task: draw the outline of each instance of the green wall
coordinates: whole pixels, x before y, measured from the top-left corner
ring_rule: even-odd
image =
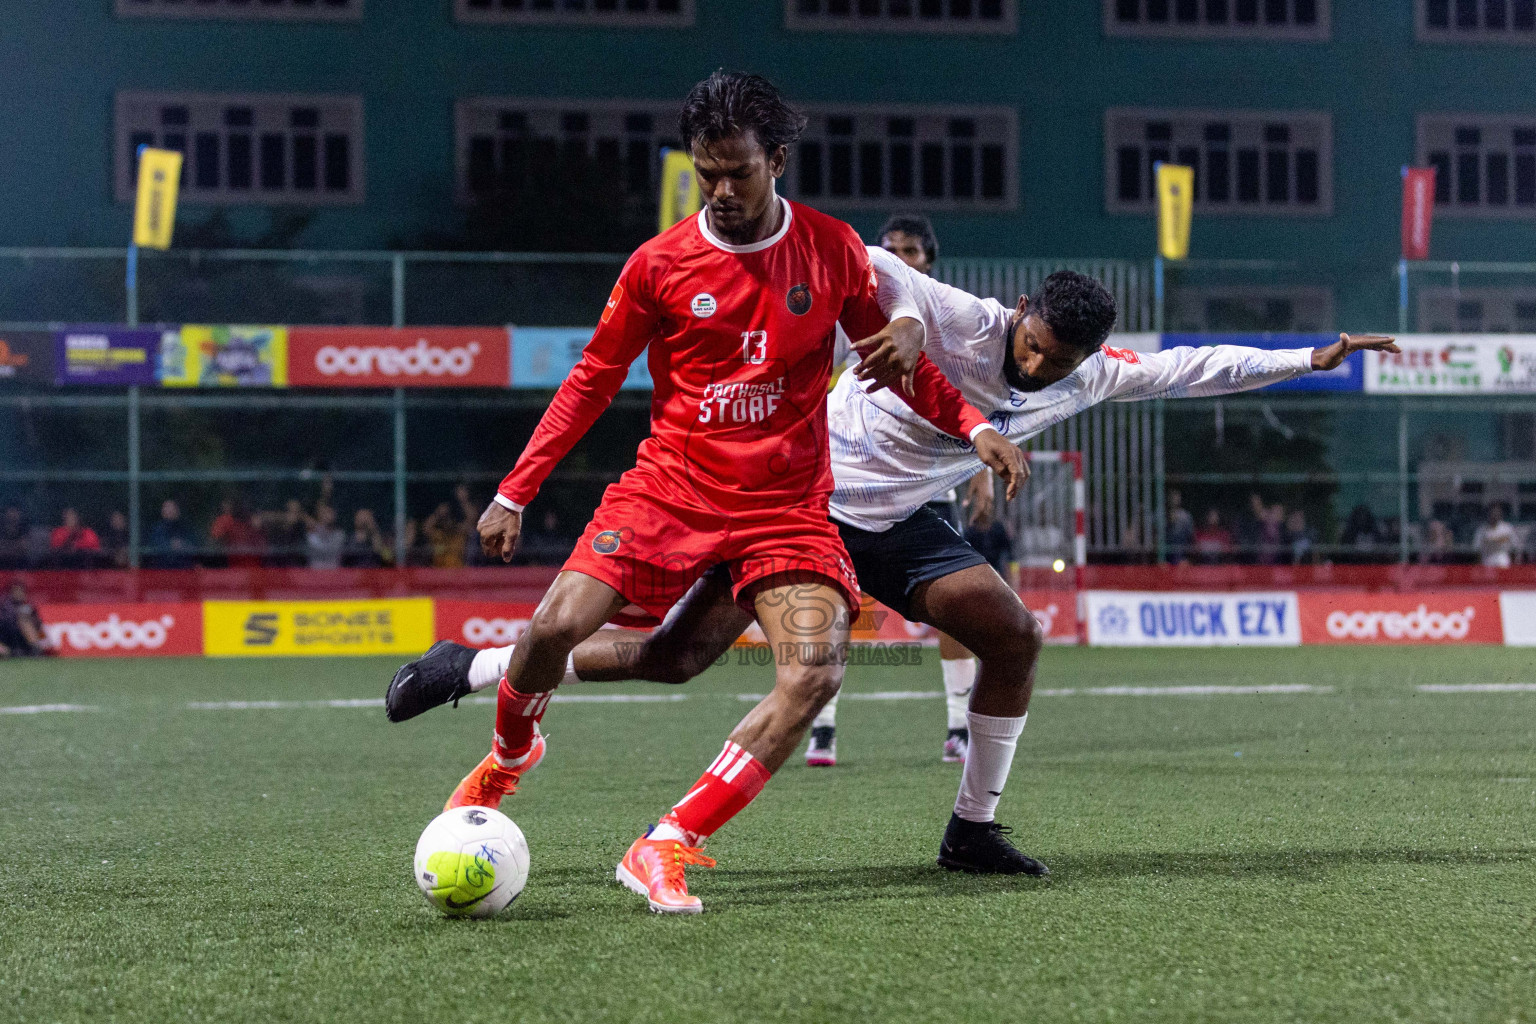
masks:
[[[373,247],[463,218],[453,204],[452,104],[457,97],[479,94],[674,98],[718,65],[771,75],[793,98],[808,100],[1007,103],[1019,109],[1021,208],[1011,215],[942,215],[935,219],[948,255],[1145,257],[1151,245],[1151,218],[1107,215],[1103,209],[1103,109],[1122,105],[1329,110],[1334,124],[1334,214],[1328,218],[1210,217],[1196,222],[1193,253],[1200,257],[1287,259],[1339,285],[1338,319],[1394,324],[1391,270],[1398,244],[1399,165],[1411,159],[1415,113],[1432,110],[1536,111],[1530,96],[1536,47],[1415,43],[1410,2],[1334,0],[1329,43],[1176,42],[1105,37],[1097,0],[1020,0],[1019,31],[1010,37],[790,32],[778,0],[697,0],[696,24],[683,30],[457,25],[448,0],[368,0],[363,21],[345,24],[117,19],[108,0],[84,0],[72,4],[8,4],[0,45],[3,76],[0,245],[119,244],[128,233],[129,210],[111,199],[112,102],[115,90],[361,92],[365,101],[367,200],[362,206],[319,210],[299,243],[311,247]],[[1444,220],[1434,229],[1436,258],[1523,259],[1530,255],[1530,223]],[[254,238],[268,222],[265,210],[237,207],[230,212],[237,234]],[[860,213],[849,218],[868,235],[880,214]],[[183,225],[206,218],[208,208],[187,207]]]

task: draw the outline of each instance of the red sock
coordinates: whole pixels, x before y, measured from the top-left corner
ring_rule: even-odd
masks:
[[[553,691],[525,694],[516,691],[503,676],[499,686],[493,750],[498,763],[505,767],[517,767],[532,747],[536,724],[541,720]]]
[[[728,741],[720,754],[682,800],[662,819],[662,824],[670,824],[687,834],[696,843],[710,836],[749,804],[762,789],[770,777],[770,773],[749,753],[733,742]]]

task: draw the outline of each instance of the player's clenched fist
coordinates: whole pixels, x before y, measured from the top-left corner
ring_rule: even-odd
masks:
[[[973,440],[976,452],[983,462],[1005,481],[1005,498],[1010,501],[1016,494],[1022,482],[1028,478],[1030,470],[1022,451],[993,428],[979,431]]]
[[[521,527],[521,513],[505,506],[493,500],[479,518],[477,526],[483,552],[490,558],[499,558],[504,562],[510,562],[519,539]]]

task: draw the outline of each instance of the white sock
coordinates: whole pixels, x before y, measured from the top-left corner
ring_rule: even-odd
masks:
[[[953,730],[967,728],[967,715],[969,698],[974,685],[977,668],[976,658],[968,657],[961,659],[940,659],[947,707],[948,729]]]
[[[676,826],[666,822],[661,822],[654,827],[648,837],[653,840],[672,840],[685,842],[689,845],[698,845],[697,839],[692,837]]]
[[[992,822],[1010,770],[1018,740],[1027,720],[1027,715],[1015,718],[999,717],[968,713],[969,744],[955,809],[956,816],[974,822]]]
[[[505,672],[515,645],[509,645],[504,647],[484,649],[477,653],[469,669],[468,678],[471,692],[477,692],[498,684]]]
[[[504,647],[485,649],[477,653],[470,667],[468,675],[471,692],[477,692],[498,684],[505,674],[515,645],[509,645]],[[581,682],[574,666],[574,651],[568,655],[566,671],[561,683]]]
[[[836,721],[836,711],[838,700],[838,695],[834,695],[817,715],[812,724],[812,728],[835,727]]]

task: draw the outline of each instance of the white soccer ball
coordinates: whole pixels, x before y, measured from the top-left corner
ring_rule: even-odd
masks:
[[[484,918],[500,913],[514,901],[526,884],[530,860],[527,842],[519,827],[499,811],[490,808],[467,806],[444,811],[427,826],[417,843],[413,867],[416,882],[430,903],[448,916]]]

